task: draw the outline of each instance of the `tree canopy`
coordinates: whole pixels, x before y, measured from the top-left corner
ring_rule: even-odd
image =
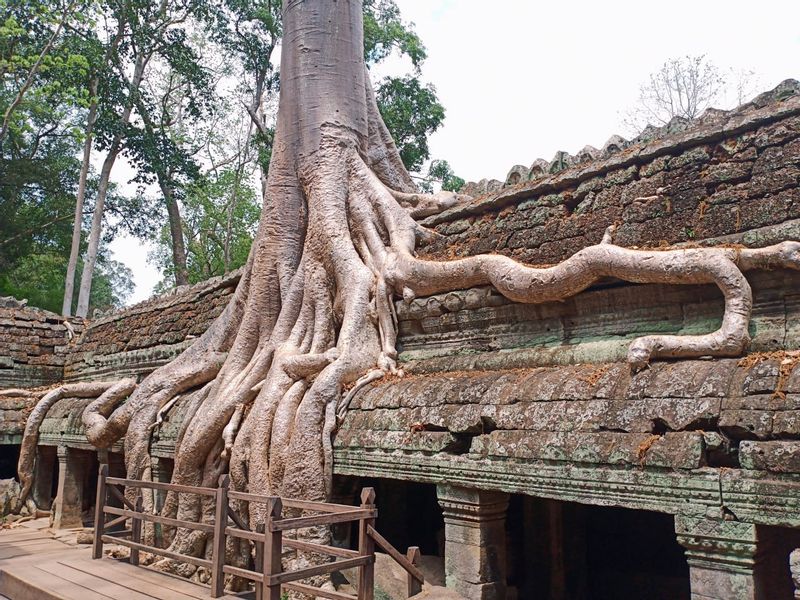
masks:
[[[151,257],[164,275],[158,289],[197,281],[243,265],[255,231],[269,170],[281,77],[273,55],[283,36],[280,0],[164,0],[156,4],[143,0],[0,0],[0,236],[0,294],[27,296],[31,304],[57,310],[59,293],[65,312],[75,311],[79,288],[108,290],[91,294],[91,309],[121,304],[132,289],[130,274],[112,262],[106,245],[116,235],[123,232],[155,245]],[[427,137],[442,125],[445,113],[432,85],[421,80],[426,50],[413,25],[404,20],[394,0],[368,0],[363,3],[365,65],[372,69],[394,53],[408,60],[408,74],[374,81],[379,108],[409,170],[419,172],[430,159]],[[135,170],[124,195],[111,182],[118,155]],[[14,274],[35,271],[26,283]],[[422,183],[443,180],[420,175]]]

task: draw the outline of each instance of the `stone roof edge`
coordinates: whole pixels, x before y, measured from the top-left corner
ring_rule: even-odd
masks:
[[[616,170],[649,162],[661,156],[741,133],[800,113],[800,83],[790,79],[782,82],[772,90],[759,95],[754,100],[731,111],[708,109],[704,115],[684,130],[658,137],[647,137],[648,130],[659,131],[649,127],[625,149],[602,158],[571,165],[551,175],[513,185],[479,197],[422,220],[421,225],[431,226],[500,209],[532,196],[556,193],[568,187],[577,185],[588,179]],[[614,140],[620,136],[612,136],[606,147]],[[567,153],[559,152],[554,161]],[[663,130],[671,130],[668,124]]]
[[[119,320],[132,315],[148,312],[158,308],[163,309],[197,298],[222,288],[237,284],[243,272],[243,267],[220,276],[214,277],[192,285],[179,286],[169,291],[124,308],[115,310],[91,320],[88,324],[90,327]]]
[[[25,311],[31,314],[35,314],[38,319],[32,319],[23,317],[19,317],[22,321],[29,320],[35,320],[66,328],[64,324],[66,321],[79,326],[84,323],[84,319],[77,317],[67,317],[37,306],[29,305],[27,299],[19,299],[12,296],[4,296],[0,298],[0,309],[10,309],[16,311]]]

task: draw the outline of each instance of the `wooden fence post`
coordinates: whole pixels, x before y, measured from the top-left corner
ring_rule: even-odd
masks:
[[[94,525],[94,533],[92,559],[98,559],[102,558],[103,552],[103,544],[102,537],[104,533],[105,525],[105,517],[104,508],[106,500],[106,479],[108,475],[108,464],[101,464],[99,468],[96,498]]]
[[[264,554],[264,539],[254,541],[255,549],[254,568],[256,572],[261,572],[263,576]],[[255,581],[255,600],[263,600],[263,578],[262,576],[262,581]],[[264,524],[258,524],[255,531],[259,534],[264,534],[265,530]]]
[[[132,517],[131,534],[131,541],[138,544],[141,543],[141,534],[142,520],[137,517]],[[139,566],[139,549],[132,548],[130,552],[130,565]],[[135,508],[135,513],[141,513],[143,510],[143,499],[140,492],[136,499]]]
[[[359,522],[359,555],[364,556],[371,556],[373,560],[359,568],[358,600],[374,600],[374,564],[375,546],[374,541],[368,533],[368,526],[375,527],[375,518],[362,518]],[[361,497],[362,502],[361,509],[375,509],[375,490],[371,487],[367,487],[362,490]]]
[[[228,520],[228,493],[230,482],[229,474],[220,476],[215,498],[215,515],[212,552],[211,597],[218,598],[222,596],[224,591],[224,574],[223,569],[225,562],[226,539],[225,532]]]
[[[267,513],[267,521],[265,525],[265,532],[263,566],[264,587],[268,588],[264,600],[281,600],[281,585],[270,582],[270,577],[282,572],[282,531],[273,531],[273,522],[281,520],[282,502],[279,497],[270,497],[266,503]]]
[[[409,598],[421,592],[422,588],[421,584],[411,573],[407,573],[407,595]],[[419,566],[419,560],[421,555],[419,547],[413,546],[408,548],[406,556],[410,563],[415,566]]]

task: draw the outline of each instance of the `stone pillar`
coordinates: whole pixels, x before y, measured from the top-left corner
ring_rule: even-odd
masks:
[[[790,556],[790,569],[794,590],[794,600],[800,600],[800,549],[795,549]]]
[[[84,482],[86,478],[89,464],[89,453],[69,448],[65,446],[59,446],[57,452],[59,472],[58,479],[57,494],[54,505],[54,512],[53,527],[57,529],[83,527],[81,515],[84,497]]]
[[[508,495],[500,492],[493,492],[440,484],[437,488],[438,501],[442,508],[445,525],[445,562],[446,584],[468,600],[503,600],[506,596],[506,544],[505,523]]]
[[[768,567],[769,544],[759,534],[759,526],[747,523],[675,515],[675,525],[678,541],[685,549],[690,570],[691,600],[771,600],[770,589],[772,577]]]
[[[32,493],[34,502],[39,509],[44,510],[50,510],[53,501],[52,494],[53,477],[56,464],[56,448],[49,446],[38,446],[34,474],[34,480]]]

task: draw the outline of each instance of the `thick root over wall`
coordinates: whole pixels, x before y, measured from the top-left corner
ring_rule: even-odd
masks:
[[[329,497],[332,474],[331,434],[357,388],[387,373],[397,372],[395,300],[488,284],[516,302],[539,303],[565,299],[607,276],[638,283],[716,284],[726,298],[722,327],[706,335],[640,337],[631,344],[627,358],[634,369],[662,357],[737,356],[746,348],[752,299],[743,271],[758,268],[800,268],[800,243],[788,242],[759,250],[720,248],[655,251],[630,250],[613,245],[610,233],[599,245],[586,248],[556,267],[531,268],[502,256],[486,255],[445,262],[418,260],[414,249],[433,235],[414,220],[464,200],[451,193],[418,194],[380,117],[363,63],[359,1],[285,4],[280,111],[260,228],[235,296],[220,317],[186,352],[136,385],[132,382],[104,383],[82,394],[100,397],[83,413],[88,437],[97,447],[109,447],[124,434],[127,477],[150,479],[149,443],[152,426],[179,394],[189,406],[176,448],[173,483],[216,487],[219,476],[229,471],[234,490],[323,501]],[[79,391],[62,389],[42,400],[29,423],[19,464],[25,490],[29,489],[39,422],[56,399]],[[190,521],[213,520],[213,506],[189,495],[168,496],[162,513]],[[202,533],[179,530],[169,534],[173,551],[201,556],[209,552],[209,541]],[[237,507],[251,529],[264,522],[264,504]],[[246,564],[250,559],[248,546],[228,545],[233,564]],[[349,24],[346,44],[328,28],[330,21]],[[310,531],[308,535],[324,542],[326,531]],[[152,509],[154,499],[145,496],[145,508]],[[319,56],[336,56],[336,61],[321,61]],[[190,575],[193,567],[177,567]],[[127,402],[113,409],[129,393]]]

